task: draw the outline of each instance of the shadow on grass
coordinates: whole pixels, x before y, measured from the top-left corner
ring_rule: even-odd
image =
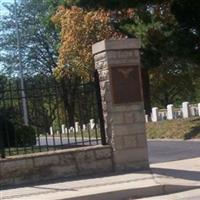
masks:
[[[200,137],[200,125],[192,127],[191,131],[185,134],[184,137],[185,140],[195,138],[198,134]]]

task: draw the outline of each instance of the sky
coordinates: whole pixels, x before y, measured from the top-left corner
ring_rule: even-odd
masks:
[[[14,3],[14,0],[0,0],[0,16],[5,15],[9,12],[1,5],[4,3]]]
[[[0,18],[5,15],[8,14],[7,8],[6,10],[2,4],[5,3],[14,3],[14,0],[0,0]],[[0,62],[0,73],[1,75],[2,66]],[[1,51],[0,53],[2,53]]]

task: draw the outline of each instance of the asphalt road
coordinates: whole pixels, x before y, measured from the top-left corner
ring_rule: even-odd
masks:
[[[172,161],[177,160],[188,159],[198,157],[200,157],[200,140],[196,141],[189,141],[191,140],[185,141],[177,141],[173,140],[167,141],[159,141],[153,140],[155,141],[150,140],[152,141],[148,141],[149,159],[150,163],[156,163]]]

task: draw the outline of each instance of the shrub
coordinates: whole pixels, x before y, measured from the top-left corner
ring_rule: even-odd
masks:
[[[3,140],[3,145],[6,149],[8,147],[12,147],[16,146],[15,133],[15,128],[12,122],[4,116],[2,115],[0,115],[0,139]]]
[[[17,143],[19,147],[26,146],[31,146],[36,144],[36,133],[33,127],[29,126],[26,126],[24,125],[16,128],[16,133]]]

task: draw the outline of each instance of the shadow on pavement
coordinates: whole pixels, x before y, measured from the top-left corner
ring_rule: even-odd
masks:
[[[165,162],[182,160],[187,159],[195,158],[200,157],[200,140],[196,141],[189,141],[191,140],[185,141],[179,141],[173,140],[169,141],[161,140],[162,141],[155,140],[151,140],[147,142],[149,143],[148,144],[149,160],[151,164],[154,163],[161,163]]]
[[[195,181],[199,181],[199,185],[200,183],[200,173],[199,171],[195,171],[181,170],[172,169],[162,168],[157,168],[153,167],[151,168],[153,172],[153,173],[165,176],[173,177],[174,178],[178,178],[186,180]]]

